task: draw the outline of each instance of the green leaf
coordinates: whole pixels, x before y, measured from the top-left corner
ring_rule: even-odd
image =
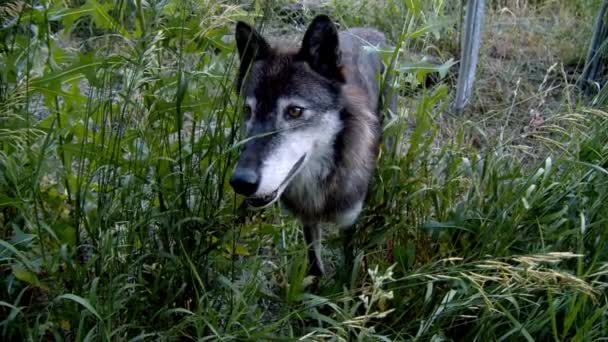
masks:
[[[0,194],[0,208],[5,207],[12,207],[19,208],[22,203],[22,201],[16,198],[10,197],[6,195]]]
[[[113,67],[122,63],[122,59],[116,56],[107,58],[94,58],[93,54],[80,54],[78,60],[68,67],[61,70],[52,71],[44,74],[41,78],[31,80],[30,86],[36,89],[46,91],[53,91],[57,92],[57,88],[52,85],[57,82],[62,83],[70,82],[81,77],[86,76],[90,83],[95,83],[96,79],[95,76],[97,71],[101,68]],[[68,96],[74,96],[70,94],[62,91],[57,95]],[[45,87],[48,89],[39,89]]]
[[[79,296],[72,294],[63,294],[65,295],[61,295],[56,298],[57,301],[62,300],[70,300],[75,302],[79,304],[94,315],[99,321],[103,321],[101,317],[94,307],[91,305],[89,301]]]
[[[46,290],[48,290],[48,287],[41,283],[36,274],[17,265],[13,265],[11,268],[14,275],[17,279],[30,285]]]
[[[413,265],[415,260],[416,250],[416,244],[412,241],[408,240],[404,245],[401,243],[395,244],[393,251],[395,258],[400,264],[404,269],[407,269]]]
[[[173,309],[170,309],[165,312],[167,314],[178,314],[195,315],[193,312],[184,308],[177,308]]]
[[[178,110],[181,110],[181,106],[188,89],[188,80],[187,76],[182,72],[184,71],[180,71],[178,88],[176,98],[176,106]]]
[[[225,243],[223,246],[226,251],[231,254],[234,252],[235,255],[244,256],[250,255],[250,254],[247,248],[240,244],[236,244],[233,251],[233,245],[229,243]]]
[[[22,263],[30,270],[34,270],[34,267],[30,260],[22,253],[18,250],[11,244],[4,240],[0,239],[0,246],[11,252],[15,255],[16,255],[18,260]],[[4,250],[0,249],[0,256],[4,255]]]
[[[128,31],[112,18],[108,13],[114,6],[111,2],[101,4],[94,0],[87,0],[86,4],[81,8],[91,10],[92,17],[94,22],[98,27],[111,30],[120,33],[123,37],[128,38],[130,37]]]
[[[423,61],[419,62],[403,63],[399,66],[398,70],[402,72],[419,72],[428,73],[437,72],[442,80],[446,76],[452,66],[456,64],[456,63],[452,58],[446,62],[442,64],[434,64],[429,62]]]
[[[404,2],[408,10],[409,11],[413,13],[417,16],[421,14],[422,8],[422,1],[420,0],[406,0]]]
[[[60,223],[53,226],[53,230],[56,234],[60,241],[67,244],[71,246],[76,246],[76,229],[72,226],[64,223]]]
[[[9,322],[13,320],[21,311],[21,308],[15,306],[9,303],[4,301],[0,301],[0,306],[6,307],[11,309],[11,313],[8,316],[3,322]]]

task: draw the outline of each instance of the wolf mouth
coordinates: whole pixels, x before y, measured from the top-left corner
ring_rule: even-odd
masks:
[[[252,207],[257,209],[261,209],[271,205],[279,198],[283,191],[289,183],[298,172],[301,168],[304,163],[307,154],[305,153],[294,165],[289,172],[278,188],[278,189],[270,193],[248,198],[246,200],[247,204]]]

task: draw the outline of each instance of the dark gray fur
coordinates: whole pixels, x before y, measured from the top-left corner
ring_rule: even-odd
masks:
[[[236,37],[241,63],[237,84],[240,95],[257,99],[254,117],[247,135],[252,136],[277,131],[277,99],[296,96],[308,99],[315,104],[315,111],[335,116],[330,118],[317,115],[307,119],[305,124],[319,127],[321,133],[324,128],[321,123],[328,120],[338,120],[342,128],[332,138],[333,146],[331,151],[325,151],[327,156],[315,161],[322,172],[316,177],[295,176],[286,187],[280,198],[287,209],[302,221],[309,252],[310,274],[323,275],[323,267],[320,257],[320,223],[338,223],[345,232],[352,232],[355,221],[345,223],[344,216],[352,212],[358,214],[358,207],[365,199],[376,165],[381,135],[381,118],[378,112],[380,86],[378,80],[383,70],[383,65],[379,56],[373,49],[365,50],[366,45],[379,46],[386,42],[381,32],[366,28],[354,28],[338,34],[334,25],[327,16],[318,16],[312,22],[305,34],[300,50],[284,51],[270,46],[253,28],[241,22],[237,23]],[[263,159],[279,144],[284,142],[276,134],[248,141],[242,150],[236,169],[258,170]],[[291,120],[288,129],[296,133],[302,122]],[[346,241],[345,246],[352,246],[352,241]],[[345,259],[350,260],[351,256],[346,254]]]

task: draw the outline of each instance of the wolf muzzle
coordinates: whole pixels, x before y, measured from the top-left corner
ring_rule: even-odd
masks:
[[[259,185],[260,178],[257,172],[252,169],[246,168],[241,168],[237,167],[234,171],[229,182],[235,192],[236,192],[247,197],[252,195],[256,192]]]
[[[249,158],[242,156],[234,170],[230,180],[230,184],[237,193],[247,197],[247,203],[253,207],[263,207],[275,201],[282,191],[298,172],[306,159],[307,154],[304,154],[292,167],[285,178],[275,190],[270,193],[262,194],[258,196],[254,196],[260,185],[261,176],[259,172],[259,168],[252,167],[251,165],[245,166],[247,158],[251,161],[252,158]]]

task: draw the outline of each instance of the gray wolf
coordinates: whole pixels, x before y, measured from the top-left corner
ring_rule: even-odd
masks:
[[[347,263],[352,257],[352,243],[355,223],[361,211],[376,166],[381,136],[381,119],[378,108],[380,96],[380,76],[384,68],[377,50],[365,46],[381,46],[385,41],[383,34],[373,29],[365,28],[353,28],[339,33],[329,16],[321,15],[314,18],[305,33],[298,49],[283,49],[271,46],[254,28],[243,22],[237,22],[235,35],[240,64],[236,86],[244,102],[243,115],[246,139],[229,183],[237,193],[244,195],[249,206],[260,209],[269,206],[279,199],[289,212],[301,220],[308,248],[309,274],[319,276],[325,274],[321,257],[321,223],[332,223],[342,230]]]

